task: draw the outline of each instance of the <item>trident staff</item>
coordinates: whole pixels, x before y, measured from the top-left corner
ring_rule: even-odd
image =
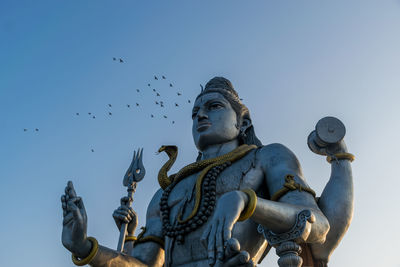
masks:
[[[145,175],[145,169],[143,165],[142,159],[143,155],[143,148],[134,152],[133,158],[131,164],[126,173],[123,180],[123,184],[127,189],[128,202],[127,205],[129,208],[132,204],[133,200],[133,196],[136,190],[137,183],[143,179]],[[124,248],[125,238],[126,237],[128,224],[123,222],[120,229],[120,234],[117,249],[120,252],[122,252]]]

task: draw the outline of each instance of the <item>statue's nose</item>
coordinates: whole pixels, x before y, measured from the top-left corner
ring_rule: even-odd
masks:
[[[205,109],[200,109],[197,113],[197,117],[199,122],[203,120],[208,119],[208,115],[207,114],[204,110]]]

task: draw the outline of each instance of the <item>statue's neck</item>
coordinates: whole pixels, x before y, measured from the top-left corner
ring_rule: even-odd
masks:
[[[232,151],[238,147],[239,146],[238,142],[239,141],[235,139],[226,143],[213,145],[206,147],[202,152],[201,150],[202,155],[201,160],[203,160],[217,157],[228,153]]]

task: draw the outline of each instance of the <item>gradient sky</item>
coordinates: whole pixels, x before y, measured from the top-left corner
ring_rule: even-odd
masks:
[[[370,266],[399,267],[398,252],[400,235],[399,224],[399,180],[400,84],[400,0],[318,1],[314,0],[282,1],[204,0],[200,1],[74,0],[1,0],[0,5],[0,185],[0,266],[73,267],[69,252],[61,245],[62,214],[60,197],[68,180],[73,180],[78,194],[83,197],[89,219],[88,232],[102,244],[116,249],[118,232],[111,215],[126,192],[121,182],[135,148],[144,147],[144,162],[147,172],[145,179],[139,184],[133,205],[139,216],[139,226],[144,225],[146,208],[153,194],[159,187],[156,179],[158,171],[168,157],[154,154],[162,144],[176,144],[181,150],[173,171],[196,160],[197,152],[191,137],[191,105],[186,100],[193,100],[205,83],[214,76],[224,76],[230,79],[250,110],[257,135],[264,144],[282,142],[298,156],[308,183],[320,194],[329,178],[330,168],[324,157],[313,154],[307,147],[306,139],[319,119],[327,115],[339,117],[347,127],[346,142],[350,151],[357,156],[353,166],[355,190],[355,211],[353,223],[331,260],[330,267]],[[273,250],[261,266],[277,266]],[[166,80],[153,80],[153,75],[166,75]],[[153,103],[163,99],[165,107],[161,108]],[[125,59],[123,64],[113,61],[112,57]],[[154,96],[153,88],[160,92],[160,97]],[[96,120],[89,117],[88,112],[94,113]]]

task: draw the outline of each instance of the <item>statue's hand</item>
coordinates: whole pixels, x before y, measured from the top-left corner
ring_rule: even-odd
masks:
[[[247,267],[253,267],[255,266],[254,261],[250,260],[250,256],[248,252],[244,251],[240,251],[240,245],[237,239],[233,238],[232,238],[227,241],[224,253],[225,255],[223,256],[225,256],[223,261],[219,260],[218,259],[214,267],[234,267],[238,266]]]
[[[239,191],[232,191],[226,193],[218,200],[214,215],[203,233],[201,240],[202,243],[208,252],[209,265],[213,265],[216,259],[220,260],[224,260],[224,247],[227,241],[231,238],[233,225],[238,219],[245,206],[247,194]]]
[[[73,186],[73,182],[69,181],[65,189],[65,194],[61,198],[64,219],[63,219],[62,242],[65,248],[66,248],[77,256],[80,257],[86,257],[90,253],[91,247],[91,242],[87,238],[86,231],[87,233],[87,217],[83,202],[81,198],[77,196]]]
[[[128,223],[128,227],[127,230],[129,235],[133,235],[135,231],[138,224],[138,219],[136,214],[132,208],[133,207],[129,207],[129,197],[125,196],[126,197],[121,198],[121,206],[114,211],[113,213],[113,217],[118,228],[120,231],[122,223]]]
[[[315,141],[317,140],[316,131],[314,131],[309,135],[308,140],[308,145],[311,150],[315,153],[321,155],[327,156],[328,155],[333,155],[339,153],[343,153],[347,152],[347,148],[345,143],[343,139],[337,143],[325,145],[320,145]]]

